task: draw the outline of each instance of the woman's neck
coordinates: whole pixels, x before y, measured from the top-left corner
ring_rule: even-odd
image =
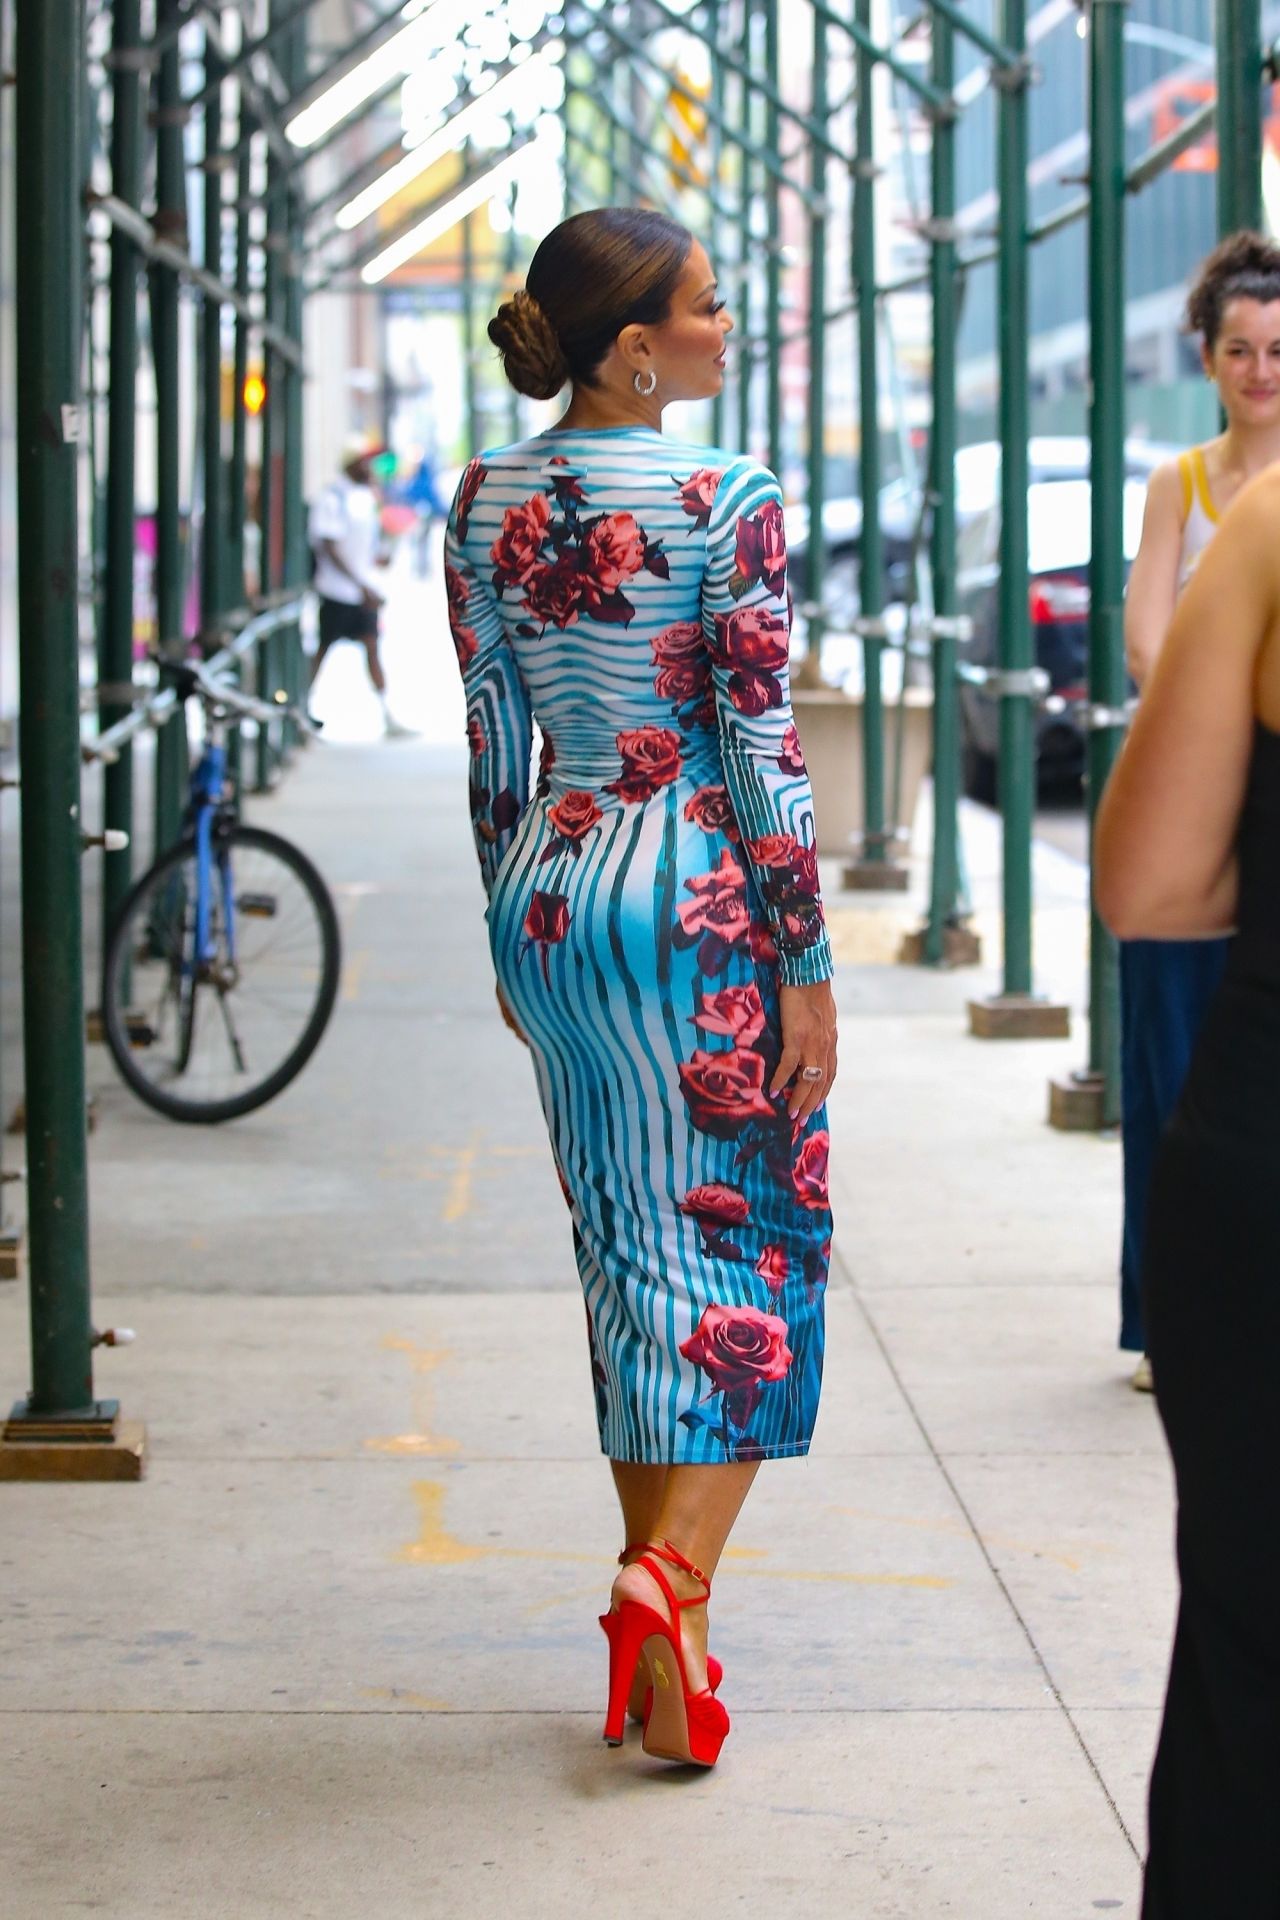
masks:
[[[1280,424],[1258,427],[1229,423],[1219,442],[1221,464],[1225,471],[1241,475],[1243,480],[1250,479],[1280,460]]]
[[[646,396],[624,389],[578,387],[574,389],[566,412],[556,424],[558,430],[593,430],[622,427],[645,427],[661,432],[662,403],[655,394]]]

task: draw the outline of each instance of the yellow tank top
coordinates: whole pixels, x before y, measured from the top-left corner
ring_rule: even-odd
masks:
[[[1178,468],[1182,484],[1182,541],[1178,577],[1178,592],[1185,587],[1203,552],[1217,531],[1220,519],[1210,493],[1203,447],[1196,446],[1178,457]]]

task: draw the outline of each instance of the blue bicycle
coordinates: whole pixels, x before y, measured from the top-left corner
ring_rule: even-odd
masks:
[[[272,1098],[299,1074],[320,1041],[334,1006],[340,975],[340,935],[332,897],[315,867],[294,845],[275,834],[240,822],[225,739],[230,715],[248,716],[265,725],[280,712],[191,666],[169,668],[179,703],[198,696],[205,712],[204,747],[193,770],[182,839],[158,858],[126,896],[106,950],[102,1004],[106,1042],[124,1079],[149,1105],[170,1119],[210,1124],[248,1113]]]

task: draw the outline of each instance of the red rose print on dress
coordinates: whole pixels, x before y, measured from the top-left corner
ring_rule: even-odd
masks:
[[[583,837],[604,817],[593,795],[589,791],[572,790],[565,793],[555,805],[547,810],[547,820],[554,830],[555,836],[539,857],[541,863],[567,851],[575,858],[580,857]]]
[[[757,838],[748,843],[748,851],[755,864],[765,867],[789,869],[797,855],[798,845],[795,835],[787,833],[778,833]]]
[[[669,729],[648,726],[618,734],[616,742],[622,761],[622,773],[617,781],[606,785],[605,791],[615,794],[627,804],[645,803],[661,788],[672,783],[679,777],[682,767],[680,735]]]
[[[577,555],[567,549],[551,566],[539,568],[526,584],[523,606],[545,631],[548,626],[563,630],[575,622],[585,594],[585,584],[580,573]]]
[[[727,1458],[760,1458],[761,1449],[744,1430],[752,1417],[767,1385],[785,1378],[794,1357],[785,1342],[788,1330],[786,1320],[750,1306],[711,1306],[706,1307],[692,1336],[680,1344],[679,1352],[707,1373],[713,1383],[708,1399],[721,1395],[721,1435]],[[692,1410],[679,1418],[691,1428],[706,1424],[706,1417]]]
[[[739,1261],[744,1258],[741,1248],[726,1238],[728,1230],[745,1225],[749,1217],[749,1203],[740,1189],[725,1183],[707,1183],[692,1189],[679,1204],[680,1211],[697,1220],[703,1239],[703,1250],[709,1255]]]
[[[684,511],[691,516],[693,523],[689,531],[703,530],[708,527],[715,496],[722,478],[722,471],[707,469],[697,469],[684,482],[676,478],[677,496]]]
[[[510,587],[525,586],[542,565],[542,549],[551,531],[551,506],[546,494],[538,493],[520,505],[508,508],[504,515],[502,528],[491,549],[491,558],[494,564],[493,587],[500,594]]]
[[[456,534],[459,542],[464,542],[468,535],[470,512],[481,487],[489,471],[477,457],[470,461],[463,474],[459,486],[455,516]]]
[[[747,1305],[733,1306],[712,1305],[705,1308],[695,1332],[679,1346],[680,1353],[707,1372],[713,1383],[713,1391],[731,1391],[740,1386],[770,1383],[784,1378],[794,1358],[786,1345],[787,1323],[781,1318]]]
[[[728,697],[736,709],[752,718],[783,704],[782,686],[776,675],[787,666],[789,655],[789,629],[786,619],[762,607],[737,608],[728,615],[715,615],[712,651],[717,664],[730,670],[727,685]]]
[[[699,942],[698,965],[705,974],[724,973],[733,948],[747,937],[750,923],[744,872],[729,848],[724,848],[716,869],[685,881],[685,889],[695,897],[676,906],[679,924],[674,936],[676,947],[685,948]]]
[[[821,1129],[809,1135],[796,1158],[794,1169],[795,1196],[800,1206],[814,1212],[828,1211],[829,1207],[829,1161],[830,1137],[827,1129]]]
[[[642,569],[645,556],[644,538],[634,516],[626,511],[602,516],[590,524],[583,549],[582,570],[602,594],[612,593]]]
[[[736,1139],[754,1120],[776,1121],[776,1113],[764,1091],[767,1067],[760,1053],[735,1047],[714,1053],[697,1048],[690,1061],[679,1064],[678,1076],[693,1128],[721,1139]]]
[[[763,1280],[775,1299],[781,1293],[790,1277],[790,1262],[785,1248],[771,1244],[766,1246],[755,1265],[755,1271]]]
[[[711,835],[721,835],[734,843],[740,842],[741,834],[727,788],[723,785],[710,785],[698,789],[687,803],[684,812],[684,819]]]
[[[754,920],[750,926],[748,939],[751,958],[756,965],[776,966],[778,961],[778,950],[771,931],[765,924]]]
[[[671,702],[684,726],[695,724],[696,715],[681,716],[678,710],[693,701],[703,701],[710,684],[710,663],[701,626],[694,622],[677,622],[654,637],[651,643],[654,663],[659,669],[655,681],[655,690],[660,698]]]
[[[487,749],[488,741],[482,724],[477,716],[471,715],[467,722],[467,735],[470,751],[473,758],[480,758]]]
[[[470,585],[464,573],[446,562],[445,575],[449,623],[460,668],[465,671],[478,652],[478,639],[473,628],[463,620],[470,601]]]
[[[571,919],[567,897],[549,892],[535,891],[523,927],[529,943],[539,949],[546,984],[550,987],[549,960],[549,949],[562,941],[567,933]]]
[[[783,512],[779,501],[772,499],[767,501],[753,514],[739,519],[736,532],[735,570],[729,581],[729,590],[737,599],[759,581],[770,593],[781,598],[786,589],[786,568],[787,562]]]
[[[795,727],[792,723],[785,730],[778,758],[778,765],[781,771],[801,776],[807,772],[798,733]]]
[[[700,1011],[689,1018],[702,1031],[731,1038],[737,1046],[752,1048],[766,1027],[766,1015],[758,989],[754,985],[726,988],[712,995],[704,994]]]

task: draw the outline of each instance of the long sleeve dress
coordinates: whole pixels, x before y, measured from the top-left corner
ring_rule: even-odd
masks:
[[[551,431],[473,459],[459,483],[445,537],[451,627],[467,695],[471,809],[498,982],[530,1045],[584,1290],[602,1450],[618,1461],[708,1463],[805,1454],[819,1398],[830,1227],[825,1110],[798,1129],[768,1089],[780,1052],[778,985],[827,979],[832,963],[818,887],[812,797],[788,698],[789,601],[780,491],[774,476],[752,459],[672,441],[650,428]],[[539,774],[530,793],[534,719],[542,735]]]

